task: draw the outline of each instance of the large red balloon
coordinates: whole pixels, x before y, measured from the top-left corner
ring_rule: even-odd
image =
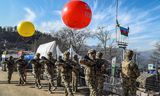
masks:
[[[92,12],[89,6],[89,5],[84,2],[79,0],[80,1],[76,0],[72,0],[74,1],[71,1],[65,5],[62,11],[62,19],[63,21],[66,25],[67,26],[74,29],[80,29],[84,28],[88,26],[91,20],[92,16]]]

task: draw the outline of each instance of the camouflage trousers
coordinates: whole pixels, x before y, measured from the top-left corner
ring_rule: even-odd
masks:
[[[133,80],[129,78],[122,78],[123,82],[122,84],[123,86],[123,90],[124,96],[136,96],[136,80]]]
[[[61,86],[61,73],[59,69],[57,69],[57,86]]]
[[[13,69],[8,69],[8,82],[9,84],[13,73]]]
[[[70,76],[62,75],[61,78],[62,78],[62,82],[64,82],[65,90],[65,96],[74,96],[70,86],[71,78]]]
[[[23,71],[19,71],[19,78],[20,76],[19,81],[19,86],[21,84],[25,84],[26,80],[25,78],[26,76],[24,72]]]
[[[55,87],[54,82],[54,74],[49,74],[47,75],[48,79],[48,85],[49,85],[48,89],[51,93],[51,88],[56,88]],[[56,89],[54,89],[54,90],[55,90]]]
[[[102,96],[103,94],[103,88],[105,80],[105,77],[100,75],[99,73],[97,76],[96,74],[96,82],[97,92],[98,96]]]
[[[90,95],[88,96],[97,96],[96,82],[95,77],[93,76],[87,76],[86,74],[85,78],[86,84],[89,88],[90,91]]]
[[[77,73],[72,73],[72,88],[73,92],[77,92],[77,88],[78,90],[77,86],[78,88],[78,78],[79,80],[78,76],[79,77]]]
[[[36,87],[41,86],[41,81],[40,83],[41,77],[41,71],[36,71],[35,74],[35,85]]]

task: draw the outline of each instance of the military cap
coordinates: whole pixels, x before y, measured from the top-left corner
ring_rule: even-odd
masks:
[[[48,55],[52,55],[52,52],[48,52],[47,56]]]
[[[96,56],[97,54],[98,58],[99,56],[103,56],[103,53],[101,52],[97,52]]]
[[[65,50],[64,55],[70,55],[70,52],[66,51]]]
[[[36,56],[40,55],[40,53],[36,53]]]
[[[126,54],[131,55],[133,55],[134,52],[131,50],[126,50]]]
[[[88,49],[88,54],[96,53],[96,50],[92,49],[90,49],[89,51]]]

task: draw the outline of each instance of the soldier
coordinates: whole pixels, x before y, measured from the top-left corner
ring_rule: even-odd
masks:
[[[74,55],[73,60],[72,67],[73,65],[72,76],[72,88],[73,92],[77,92],[78,83],[79,75],[79,71],[80,67],[79,64],[78,55]]]
[[[40,62],[40,53],[37,53],[35,59],[31,60],[32,68],[33,70],[34,68],[33,72],[35,77],[35,87],[38,87],[40,90],[41,86],[40,80],[41,78],[42,64]]]
[[[24,55],[23,55],[20,57],[21,58],[16,61],[17,65],[17,69],[20,77],[19,81],[19,85],[25,85],[26,84],[25,75],[25,70],[27,66],[27,63],[24,59]]]
[[[96,59],[96,50],[91,49],[91,50],[88,51],[88,55],[84,57],[84,58],[80,60],[80,63],[84,66],[85,70],[85,79],[86,83],[89,88],[90,92],[90,96],[97,96],[96,82],[96,78],[95,76],[96,74],[95,73],[96,69],[95,71]]]
[[[59,66],[55,66],[57,67],[57,86],[61,86],[61,71]],[[59,56],[57,61],[56,64],[57,64],[63,61],[62,56]]]
[[[57,77],[55,76],[56,72],[56,68],[55,63],[56,61],[53,57],[51,52],[50,52],[46,55],[48,56],[45,63],[45,71],[47,75],[49,81],[48,85],[49,83],[49,88],[48,89],[49,93],[52,93],[51,89],[52,87],[54,91],[56,88],[54,85],[54,77]]]
[[[122,86],[123,85],[124,96],[136,96],[136,80],[137,78],[140,74],[138,67],[134,61],[132,60],[133,54],[134,54],[132,50],[128,50],[127,52],[126,50],[125,57],[125,58],[123,62],[122,63],[122,70],[121,74],[123,82]]]
[[[14,71],[14,59],[11,55],[7,61],[6,60],[7,67],[8,71],[7,69],[8,73],[8,82],[10,85],[10,82],[12,75]]]
[[[72,71],[72,62],[69,58],[70,53],[66,51],[65,53],[64,51],[64,60],[62,60],[56,63],[56,64],[59,68],[61,73],[61,78],[64,83],[65,89],[65,96],[73,96],[72,90],[71,89],[70,84],[72,77],[71,79]]]
[[[107,72],[106,73],[107,69],[106,71],[107,67],[107,64],[109,64],[106,60],[101,57],[103,57],[103,53],[99,52],[96,54],[97,59],[96,70],[96,87],[97,85],[98,96],[102,96],[103,94],[103,87],[105,80],[105,76]]]

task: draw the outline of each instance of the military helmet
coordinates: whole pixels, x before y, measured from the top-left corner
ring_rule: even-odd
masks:
[[[101,52],[97,52],[97,54],[95,54],[99,57],[102,57],[103,55],[103,53]]]
[[[131,55],[133,55],[134,52],[131,50],[126,50],[126,54]]]
[[[70,55],[70,52],[66,51],[65,50],[64,55]]]
[[[24,55],[22,55],[21,54],[20,59],[24,59]]]
[[[52,55],[52,52],[48,52],[47,56],[48,55]]]
[[[36,53],[36,56],[40,56],[40,53]]]
[[[96,55],[96,50],[92,49],[90,49],[89,51],[88,49],[88,54],[92,54],[95,53]]]
[[[77,58],[78,58],[78,55],[75,55],[72,57]]]

